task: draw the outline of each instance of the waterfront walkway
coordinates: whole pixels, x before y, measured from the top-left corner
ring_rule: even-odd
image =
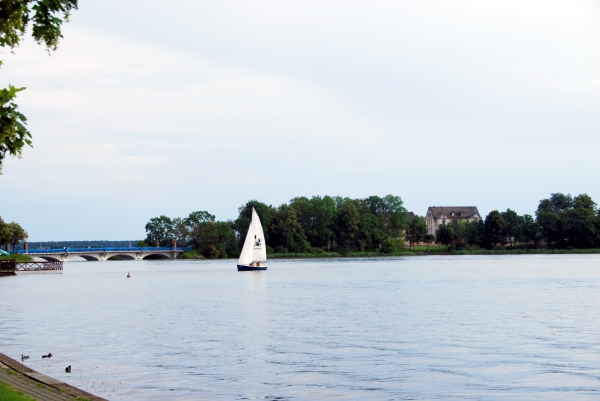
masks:
[[[39,401],[70,401],[74,400],[107,401],[107,400],[94,395],[35,371],[7,356],[0,353],[0,381],[5,383],[13,387],[31,397]]]

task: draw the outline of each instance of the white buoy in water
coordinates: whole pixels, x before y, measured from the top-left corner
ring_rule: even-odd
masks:
[[[131,276],[131,275],[128,271],[127,278],[130,278]]]

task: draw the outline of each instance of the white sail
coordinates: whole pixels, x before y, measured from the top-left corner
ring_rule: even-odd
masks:
[[[248,231],[240,257],[238,261],[238,265],[248,265],[252,262],[263,262],[267,260],[266,251],[266,245],[264,237],[264,234],[260,220],[256,212],[253,207],[252,212],[252,217]]]

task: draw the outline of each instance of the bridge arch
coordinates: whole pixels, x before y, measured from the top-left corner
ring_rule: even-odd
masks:
[[[160,253],[152,253],[143,257],[143,260],[155,260],[172,259],[168,256]]]
[[[59,262],[62,260],[53,257],[44,255],[45,256],[35,256],[35,258],[39,258],[49,262]]]
[[[136,260],[135,256],[123,253],[121,253],[113,255],[106,259],[108,261],[128,260]]]
[[[78,254],[80,255],[76,255],[86,260],[87,261],[101,261],[97,257],[89,255],[88,255]]]

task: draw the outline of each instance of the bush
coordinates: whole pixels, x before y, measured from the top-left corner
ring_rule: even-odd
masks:
[[[266,250],[267,254],[271,254],[275,253],[275,251],[271,246],[267,245],[266,246]]]
[[[321,255],[325,252],[324,251],[322,248],[315,247],[311,248],[311,254]]]
[[[275,248],[275,252],[278,253],[289,253],[288,249],[280,245]]]
[[[190,250],[188,251],[184,251],[179,257],[179,259],[204,259],[204,257],[195,250]]]
[[[379,251],[385,254],[390,254],[398,252],[404,244],[397,240],[392,238],[388,238],[383,245]]]

